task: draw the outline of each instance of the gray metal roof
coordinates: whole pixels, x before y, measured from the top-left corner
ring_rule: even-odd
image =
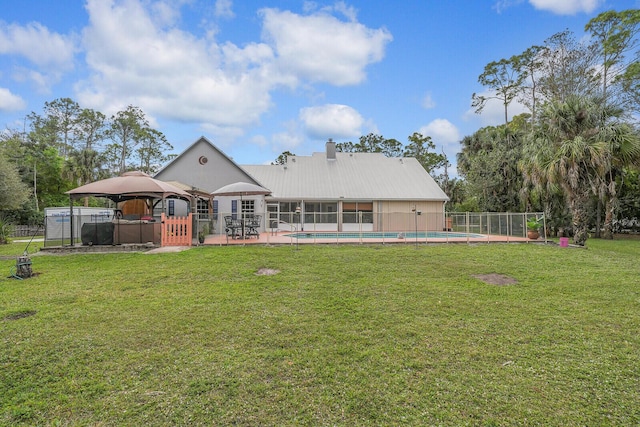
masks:
[[[337,152],[334,159],[328,159],[325,153],[314,153],[310,156],[289,156],[286,165],[243,165],[242,168],[272,192],[271,197],[276,199],[309,200],[336,200],[342,198],[349,200],[408,200],[447,201],[448,197],[415,158],[389,158],[379,153],[347,153]]]

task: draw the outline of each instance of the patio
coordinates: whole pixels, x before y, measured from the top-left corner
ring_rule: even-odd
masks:
[[[374,237],[366,237],[365,233],[357,237],[351,237],[352,233],[348,233],[349,237],[315,238],[316,237],[304,238],[300,238],[292,237],[292,232],[281,232],[263,232],[256,236],[250,238],[240,239],[233,239],[229,236],[222,234],[209,235],[205,237],[204,245],[217,245],[221,246],[232,245],[243,245],[270,244],[277,245],[318,244],[432,244],[455,243],[513,243],[518,242],[545,243],[545,239],[531,240],[525,237],[519,237],[500,235],[482,235],[482,237],[454,237],[455,235],[444,237],[393,238],[387,237],[378,238]]]

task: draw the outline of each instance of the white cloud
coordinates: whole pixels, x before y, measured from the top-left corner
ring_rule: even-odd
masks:
[[[324,82],[339,86],[359,84],[365,80],[365,66],[380,61],[384,56],[386,46],[393,38],[386,29],[370,29],[357,22],[343,22],[332,16],[324,13],[303,16],[287,11],[281,11],[274,9],[261,9],[260,14],[263,19],[263,38],[272,45],[278,57],[278,67],[284,72],[292,74],[298,79],[304,79],[314,82]]]
[[[64,73],[74,68],[74,55],[77,50],[76,36],[74,34],[64,35],[53,32],[36,22],[24,25],[12,24],[8,25],[0,21],[0,55],[12,55],[24,58],[33,65],[18,65],[14,71],[14,80],[19,81],[28,80],[35,84],[39,92],[44,93],[48,92],[52,84],[58,82]]]
[[[268,141],[266,137],[263,135],[256,135],[250,138],[250,142],[255,145],[260,147],[264,147],[268,145]]]
[[[5,88],[0,88],[0,111],[10,112],[11,111],[18,111],[26,108],[26,102],[19,96],[14,94],[9,90]]]
[[[345,2],[341,1],[337,1],[332,5],[324,5],[320,6],[318,3],[310,1],[305,1],[303,4],[303,10],[307,13],[313,13],[318,11],[328,13],[332,13],[336,12],[342,14],[349,20],[353,22],[357,21],[357,9],[351,6],[348,6]]]
[[[432,97],[431,93],[427,93],[423,98],[421,104],[424,109],[431,109],[436,107],[436,104]]]
[[[605,1],[603,0],[528,0],[536,9],[549,11],[556,14],[563,15],[574,15],[578,13],[591,13]]]
[[[299,115],[307,134],[314,138],[320,139],[331,138],[347,138],[360,136],[362,133],[362,127],[365,122],[362,116],[354,109],[346,105],[334,104],[327,104],[322,106],[302,108]]]
[[[596,8],[605,3],[605,0],[528,0],[533,7],[539,10],[543,10],[562,15],[574,15],[578,13],[592,13]],[[499,14],[511,7],[521,4],[524,0],[495,0],[493,8]]]
[[[425,126],[421,127],[419,131],[423,136],[430,136],[436,145],[458,143],[461,139],[459,130],[450,122],[448,120],[439,118],[434,120]]]
[[[519,4],[523,2],[523,0],[497,0],[494,4],[493,9],[495,9],[497,13],[501,13],[508,8]]]
[[[110,114],[131,104],[139,106],[148,114],[171,120],[200,123],[203,128],[226,134],[237,134],[239,130],[259,122],[261,116],[272,107],[271,92],[280,87],[292,87],[319,81],[336,85],[355,84],[365,80],[365,66],[382,59],[385,47],[392,37],[386,30],[372,30],[356,22],[343,22],[321,10],[305,16],[264,8],[259,14],[264,19],[263,34],[265,42],[258,41],[240,46],[230,42],[218,42],[209,35],[198,37],[177,27],[176,4],[168,1],[153,9],[141,0],[88,0],[86,6],[91,21],[82,34],[90,76],[76,86],[78,102]],[[218,0],[215,6],[229,11],[232,5],[231,0]],[[334,9],[355,16],[355,12],[345,6]]]
[[[297,147],[301,146],[305,139],[299,128],[298,124],[294,119],[284,124],[286,130],[282,132],[271,135],[272,149],[273,153],[280,153],[284,151],[288,151],[295,152]]]
[[[49,31],[47,28],[36,22],[23,26],[15,24],[6,25],[0,21],[0,54],[10,54],[22,56],[26,58],[34,64],[40,67],[54,67],[58,69],[66,70],[72,68],[73,64],[73,58],[76,48],[73,36],[63,35]]]
[[[303,141],[303,137],[298,134],[286,132],[276,133],[277,134],[272,135],[272,140],[275,147],[282,147],[282,151],[294,151],[296,147],[300,146]]]
[[[460,147],[459,143],[461,139],[461,135],[456,126],[446,119],[439,118],[432,121],[428,124],[420,128],[419,131],[422,135],[431,137],[432,140],[436,147],[435,151],[446,155],[448,160],[452,165],[448,170],[449,176],[457,176],[457,171],[455,163],[456,159],[456,155]],[[444,170],[437,170],[436,173],[442,173]]]
[[[93,73],[91,79],[78,85],[79,103],[106,111],[115,111],[129,104],[139,105],[146,111],[171,119],[206,123],[216,126],[245,126],[256,121],[271,105],[269,91],[275,84],[263,76],[273,58],[271,50],[267,45],[251,44],[242,49],[229,44],[223,46],[215,45],[175,28],[161,29],[139,2],[133,0],[115,5],[103,1],[91,0],[87,4],[91,22],[84,32],[87,62]]]
[[[230,19],[234,17],[235,15],[232,9],[233,4],[231,0],[217,0],[215,3],[215,17]]]

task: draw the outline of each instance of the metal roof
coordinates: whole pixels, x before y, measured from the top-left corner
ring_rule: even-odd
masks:
[[[289,156],[286,165],[242,165],[244,169],[272,192],[271,197],[276,199],[309,200],[334,200],[343,198],[350,200],[408,200],[447,201],[448,197],[415,158],[389,158],[379,153],[347,153],[337,152],[334,159],[329,159],[325,153],[314,153],[310,156]]]

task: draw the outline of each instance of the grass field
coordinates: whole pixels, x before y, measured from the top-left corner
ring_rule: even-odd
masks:
[[[588,241],[588,250],[534,244],[323,246],[198,247],[181,253],[154,254],[132,253],[32,257],[35,277],[20,281],[7,276],[24,244],[1,246],[0,313],[0,425],[112,426],[169,425],[336,425],[345,426],[398,425],[488,426],[517,425],[573,426],[640,425],[640,241]],[[501,286],[485,283],[474,275],[499,273],[517,280],[517,284]],[[261,269],[273,269],[273,275],[255,274]]]

